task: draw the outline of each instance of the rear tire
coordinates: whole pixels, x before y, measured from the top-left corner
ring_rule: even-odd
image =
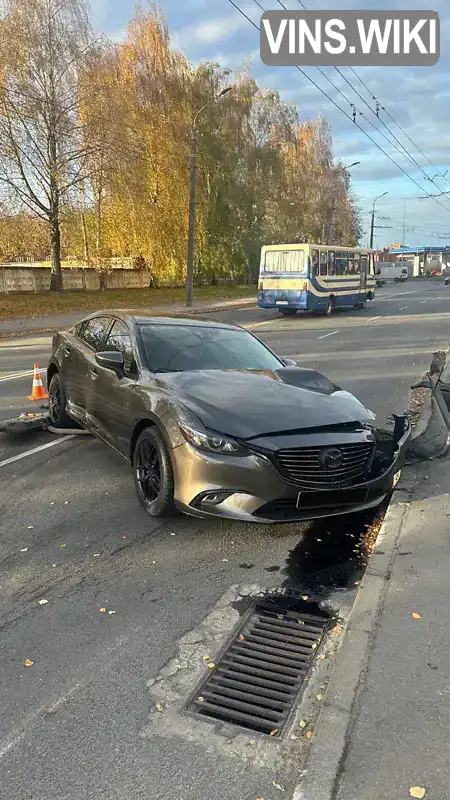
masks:
[[[283,308],[284,309],[279,308],[278,310],[280,314],[287,317],[294,316],[297,314],[297,309]]]
[[[75,423],[68,415],[66,411],[66,404],[67,400],[63,383],[59,373],[55,373],[52,377],[50,382],[48,391],[49,399],[49,414],[52,427],[62,429],[75,427]]]
[[[357,304],[356,304],[355,308],[359,309],[363,309],[367,308],[368,302],[367,296],[363,301]]]
[[[157,427],[148,427],[143,430],[138,439],[133,454],[133,472],[136,491],[139,501],[148,515],[154,518],[171,516],[177,513],[174,501],[174,479],[172,465],[169,452],[163,436]]]
[[[327,301],[324,311],[324,315],[327,316],[331,316],[334,310],[334,304],[331,298]]]

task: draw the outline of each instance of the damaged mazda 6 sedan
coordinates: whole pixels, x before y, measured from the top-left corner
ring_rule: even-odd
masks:
[[[252,334],[238,326],[191,317],[157,316],[141,311],[105,311],[86,318],[69,331],[55,335],[47,375],[50,411],[53,426],[66,427],[75,421],[120,452],[132,465],[138,499],[151,517],[161,517],[177,510],[201,518],[219,517],[259,523],[304,521],[377,507],[393,489],[402,466],[411,429],[407,417],[396,417],[392,430],[377,429],[373,415],[357,399],[314,370],[304,368],[278,356]]]

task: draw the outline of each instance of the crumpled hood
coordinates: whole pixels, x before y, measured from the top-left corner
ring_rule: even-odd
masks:
[[[166,389],[197,416],[205,427],[223,434],[244,439],[271,433],[355,422],[367,421],[373,418],[370,412],[352,395],[335,387],[330,383],[330,393],[315,391],[299,386],[295,376],[296,370],[292,368],[275,372],[260,372],[223,370],[212,370],[159,374],[155,384]]]

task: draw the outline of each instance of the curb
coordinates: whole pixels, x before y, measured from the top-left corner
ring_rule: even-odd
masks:
[[[368,661],[370,648],[381,613],[387,582],[390,576],[396,549],[402,529],[407,505],[399,499],[390,504],[379,533],[345,630],[326,692],[325,700],[316,723],[302,779],[293,792],[293,800],[333,800],[339,776],[344,761],[353,721],[353,711]],[[408,498],[413,494],[413,481],[400,480],[394,495],[406,493]]]
[[[247,300],[243,299],[241,303],[236,303],[229,305],[219,305],[210,307],[205,306],[187,309],[180,313],[184,313],[187,315],[194,314],[217,313],[225,311],[239,310],[243,310],[256,307],[256,303],[255,299]],[[22,329],[19,331],[12,331],[0,330],[0,338],[19,338],[35,334],[55,333],[61,330],[61,324],[49,327],[38,327]],[[170,314],[170,306],[159,306],[154,309],[156,314],[160,315],[166,310]],[[79,313],[74,310],[74,314]],[[69,312],[60,312],[63,313],[71,313]]]

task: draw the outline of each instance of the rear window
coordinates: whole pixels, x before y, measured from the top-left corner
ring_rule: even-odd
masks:
[[[305,254],[303,250],[270,250],[265,252],[263,267],[263,272],[294,272],[303,274],[305,270]]]

